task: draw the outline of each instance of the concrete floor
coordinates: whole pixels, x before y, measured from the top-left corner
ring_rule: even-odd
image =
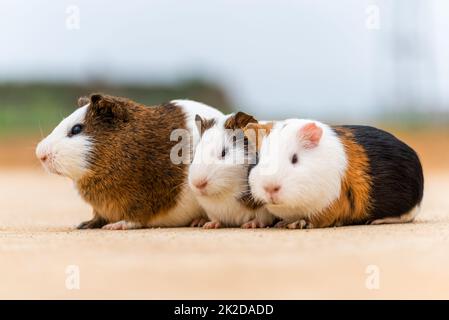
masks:
[[[422,211],[414,224],[379,226],[361,226],[308,230],[247,230],[233,229],[207,230],[187,228],[125,231],[75,231],[72,226],[90,217],[90,209],[77,195],[69,180],[44,173],[41,169],[0,170],[0,298],[71,298],[230,299],[376,298],[449,298],[449,172],[437,171],[426,176],[426,189]]]

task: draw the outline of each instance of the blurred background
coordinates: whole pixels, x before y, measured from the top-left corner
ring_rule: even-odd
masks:
[[[449,160],[449,3],[444,0],[398,0],[394,1],[326,0],[267,1],[263,0],[183,0],[128,1],[124,3],[105,1],[90,1],[0,0],[0,37],[2,41],[0,53],[0,167],[37,165],[34,156],[34,146],[41,137],[47,135],[58,122],[73,111],[78,97],[97,91],[129,97],[139,102],[150,105],[177,98],[196,99],[227,111],[242,110],[253,114],[260,119],[279,119],[291,117],[309,117],[332,123],[349,123],[372,124],[392,131],[418,150],[426,168],[447,168]]]

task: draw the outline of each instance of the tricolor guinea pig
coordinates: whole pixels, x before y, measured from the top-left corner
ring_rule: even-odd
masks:
[[[411,222],[417,214],[423,195],[423,173],[420,161],[414,150],[391,134],[369,126],[331,126],[312,120],[289,119],[285,121],[275,122],[263,127],[257,124],[250,124],[244,129],[249,139],[256,139],[260,148],[258,164],[252,169],[249,178],[252,194],[257,201],[262,201],[273,214],[282,219],[276,226],[292,228],[302,228],[325,227],[367,223],[374,224]]]
[[[210,221],[204,223],[204,228],[234,227],[253,228],[270,226],[275,218],[263,206],[252,198],[247,181],[249,170],[256,161],[256,150],[250,146],[244,136],[243,129],[247,124],[257,122],[253,117],[242,112],[238,113],[219,117],[208,118],[197,116],[198,129],[201,133],[201,138],[196,149],[192,163],[189,169],[189,183],[196,196],[198,201],[205,211]]]
[[[78,229],[104,228],[109,229],[128,229],[144,227],[167,227],[186,226],[204,213],[187,184],[188,168],[190,160],[184,161],[191,155],[183,154],[184,159],[173,158],[173,150],[177,150],[179,142],[185,144],[187,152],[199,141],[199,135],[194,120],[196,113],[206,117],[222,116],[221,112],[209,106],[197,102],[185,100],[176,100],[159,106],[149,107],[139,104],[128,99],[93,93],[89,98],[79,98],[79,108],[59,124],[50,135],[37,145],[36,155],[48,171],[71,178],[82,198],[93,207],[93,219],[79,224]],[[182,142],[173,132],[185,132],[189,136]]]

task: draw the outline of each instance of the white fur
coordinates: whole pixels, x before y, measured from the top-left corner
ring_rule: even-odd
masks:
[[[195,219],[200,217],[205,216],[204,212],[188,185],[186,184],[183,188],[175,206],[166,213],[156,215],[148,222],[147,227],[171,227],[188,226]]]
[[[102,227],[102,229],[109,230],[125,230],[138,229],[142,227],[142,225],[141,224],[137,222],[133,222],[124,220],[120,220],[120,221],[112,223],[110,223]]]
[[[222,112],[208,105],[204,104],[200,102],[189,100],[173,100],[170,102],[180,107],[181,107],[186,115],[187,129],[191,132],[192,136],[192,147],[194,151],[198,142],[200,138],[200,134],[195,123],[195,119],[196,115],[200,115],[203,118],[211,118],[224,116]]]
[[[206,212],[211,221],[218,221],[224,226],[236,227],[256,218],[264,225],[268,225],[272,223],[273,218],[264,207],[257,210],[252,210],[243,205],[238,199],[247,188],[247,167],[244,163],[245,158],[243,140],[240,141],[235,145],[230,135],[225,133],[224,123],[229,116],[214,117],[216,122],[214,126],[204,132],[197,147],[193,161],[189,169],[189,184],[194,191],[199,202]],[[198,190],[195,186],[195,182],[204,181],[205,179],[208,183],[204,190]],[[221,155],[224,148],[227,149],[227,154],[223,159]]]
[[[259,162],[250,173],[249,182],[254,197],[267,203],[268,210],[277,216],[287,221],[293,222],[319,213],[339,197],[341,189],[341,181],[344,176],[347,166],[347,160],[343,145],[330,127],[317,121],[301,119],[290,119],[280,122],[276,122],[270,134],[263,138],[260,153]],[[324,131],[318,146],[311,148],[304,148],[298,131],[309,122],[313,122]],[[281,187],[273,203],[273,201],[263,188],[268,185],[277,185]],[[293,154],[297,154],[298,161],[295,165],[291,163]]]
[[[205,215],[203,210],[200,206],[190,187],[188,186],[186,180],[186,184],[182,190],[180,196],[175,207],[165,214],[156,215],[147,225],[151,227],[167,227],[186,226],[190,224],[194,219]],[[173,100],[171,102],[181,108],[184,112],[186,116],[187,128],[191,134],[192,138],[192,148],[195,149],[200,137],[200,134],[195,123],[195,117],[197,114],[203,117],[219,117],[224,115],[218,110],[205,104],[199,102],[188,100]]]
[[[375,225],[386,224],[405,223],[412,222],[420,211],[420,209],[419,205],[418,205],[408,212],[398,217],[388,217],[380,219],[377,219],[371,222],[370,223],[370,224]]]
[[[89,168],[88,161],[88,157],[92,147],[92,143],[87,136],[81,132],[80,134],[70,137],[68,135],[73,126],[77,124],[83,124],[88,106],[86,105],[75,111],[69,116],[61,121],[57,127],[44,139],[37,145],[36,152],[37,157],[40,158],[47,155],[47,160],[43,164],[48,171],[68,177],[75,181],[79,179],[88,172]]]

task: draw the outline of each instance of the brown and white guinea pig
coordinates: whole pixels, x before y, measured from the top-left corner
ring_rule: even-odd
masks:
[[[175,100],[159,106],[147,107],[128,99],[93,93],[89,98],[79,98],[79,108],[59,124],[50,135],[38,144],[36,154],[48,171],[68,177],[73,180],[76,187],[83,199],[93,207],[93,219],[80,224],[77,228],[84,229],[96,228],[115,229],[128,229],[144,227],[165,227],[186,226],[204,214],[188,186],[187,179],[189,161],[173,160],[172,148],[179,146],[178,138],[170,136],[177,130],[189,134],[183,143],[190,153],[190,137],[194,147],[200,138],[195,123],[195,115],[210,117],[223,115],[220,111],[201,103],[187,100]]]
[[[257,124],[248,125],[245,132],[251,140],[257,138],[260,149],[258,163],[250,172],[249,181],[254,198],[265,203],[270,212],[283,220],[276,226],[292,228],[306,228],[325,227],[367,223],[374,224],[411,222],[417,214],[423,195],[423,175],[421,163],[415,151],[389,133],[369,126],[331,126],[312,120],[289,119],[285,121],[275,122],[263,127]]]
[[[196,196],[198,201],[205,211],[210,221],[204,224],[204,228],[234,227],[253,228],[269,226],[273,224],[274,218],[261,203],[255,202],[251,195],[247,179],[251,164],[255,164],[256,156],[256,149],[249,146],[242,129],[249,123],[257,122],[253,117],[242,112],[234,114],[211,118],[204,118],[199,115],[197,117],[198,128],[201,133],[201,139],[197,146],[193,160],[189,170],[189,183]]]

